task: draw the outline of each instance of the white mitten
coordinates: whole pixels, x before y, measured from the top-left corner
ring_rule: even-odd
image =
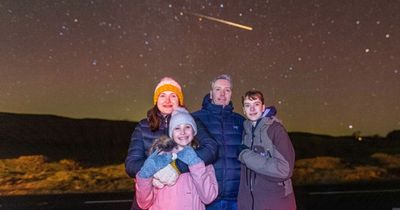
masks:
[[[152,182],[153,186],[160,189],[164,187],[165,185],[164,184],[160,182],[160,180],[153,177]]]
[[[167,185],[171,186],[175,184],[178,177],[179,177],[179,173],[176,170],[171,164],[168,164],[168,165],[157,172],[153,175],[153,186],[160,188],[161,188],[165,185]],[[173,158],[171,159],[176,159],[176,155],[177,154],[173,153]]]

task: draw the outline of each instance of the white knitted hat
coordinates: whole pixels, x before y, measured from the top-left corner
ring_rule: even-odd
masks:
[[[193,136],[197,134],[197,127],[195,122],[193,118],[189,112],[184,108],[180,107],[177,107],[173,112],[171,116],[169,127],[169,135],[172,139],[172,134],[174,129],[178,126],[182,124],[190,124],[192,127],[194,132]]]

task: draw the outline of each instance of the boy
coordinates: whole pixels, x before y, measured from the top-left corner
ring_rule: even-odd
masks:
[[[294,150],[289,137],[285,129],[279,121],[274,117],[263,117],[265,107],[263,94],[258,90],[248,91],[242,98],[243,110],[247,119],[244,123],[244,132],[242,142],[242,149],[238,158],[241,162],[241,171],[240,184],[238,198],[238,209],[241,210],[288,209],[296,209],[296,204],[291,181],[295,158]]]

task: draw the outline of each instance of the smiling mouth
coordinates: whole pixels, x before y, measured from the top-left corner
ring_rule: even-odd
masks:
[[[185,141],[189,140],[189,136],[182,136],[177,138],[179,139],[177,140],[181,141]]]

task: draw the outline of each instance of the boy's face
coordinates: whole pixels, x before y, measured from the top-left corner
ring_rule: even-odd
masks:
[[[185,146],[190,144],[193,139],[193,134],[194,134],[192,126],[189,124],[182,124],[177,126],[173,129],[173,131],[172,136],[174,141],[178,144],[178,146],[182,148]]]
[[[246,97],[244,101],[244,105],[243,110],[246,117],[251,121],[257,121],[262,115],[265,109],[265,105],[263,104],[259,98],[252,100],[250,98]]]

